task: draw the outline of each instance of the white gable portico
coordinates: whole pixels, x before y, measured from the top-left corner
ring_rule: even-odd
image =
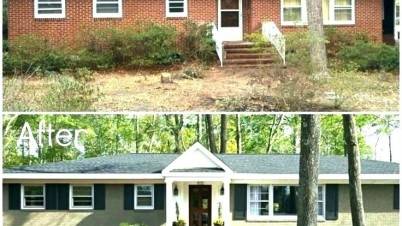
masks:
[[[199,143],[195,143],[185,152],[176,159],[163,170],[162,174],[165,179],[166,187],[166,225],[171,225],[177,218],[182,219],[186,222],[204,222],[210,226],[216,220],[220,218],[226,222],[230,221],[230,178],[233,173],[231,169]],[[179,216],[176,215],[178,210]]]

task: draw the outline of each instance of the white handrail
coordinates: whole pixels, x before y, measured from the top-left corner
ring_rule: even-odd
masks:
[[[218,30],[214,22],[212,25],[212,37],[215,43],[216,51],[221,64],[221,68],[223,65],[223,43],[221,35]]]
[[[262,33],[265,38],[275,47],[283,61],[284,66],[286,63],[286,56],[285,43],[286,43],[285,39],[283,35],[279,30],[274,22],[270,21],[265,21],[267,22],[262,22]]]

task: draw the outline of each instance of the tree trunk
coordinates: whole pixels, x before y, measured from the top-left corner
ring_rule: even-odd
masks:
[[[275,136],[276,135],[281,124],[283,119],[283,115],[277,116],[278,115],[274,115],[274,117],[270,126],[269,131],[267,145],[266,152],[268,155],[271,151],[273,142],[274,142]]]
[[[392,162],[392,146],[391,135],[388,136],[389,146],[389,152],[390,162]]]
[[[168,126],[170,130],[174,137],[175,145],[174,153],[181,153],[183,149],[182,148],[181,131],[183,124],[183,115],[174,115],[173,118],[174,118],[174,122],[173,123],[171,119],[172,115],[165,115],[165,119]]]
[[[241,119],[239,114],[236,114],[236,140],[237,154],[241,154],[242,152],[242,145],[241,128]]]
[[[227,145],[227,116],[225,114],[221,114],[221,125],[220,130],[221,128],[220,135],[220,153],[226,153]]]
[[[135,153],[138,153],[139,143],[139,131],[138,120],[138,116],[135,115],[133,118],[134,126],[134,137],[135,135],[134,140],[135,138],[134,145],[135,146],[134,149]]]
[[[212,116],[211,114],[207,114],[206,117],[207,130],[209,142],[210,150],[213,153],[217,153],[216,141],[214,133],[214,130]]]
[[[319,120],[319,116],[315,115],[301,115],[301,129],[300,156],[299,171],[298,206],[304,208],[298,208],[297,213],[297,226],[317,226],[317,204],[318,182],[319,154],[319,141],[320,137]]]
[[[197,142],[200,142],[201,144],[202,132],[202,115],[198,114],[197,117]]]
[[[352,214],[352,220],[353,226],[365,226],[364,210],[362,194],[362,190],[360,178],[360,159],[359,150],[354,119],[352,115],[343,115],[344,139],[345,143],[344,147],[347,152],[348,156],[349,187],[351,212]]]
[[[322,11],[322,0],[307,0],[308,22],[309,35],[310,47],[310,55],[311,61],[310,66],[311,64],[312,75],[313,79],[318,79],[328,77],[327,62],[326,48],[325,43],[325,38],[323,26]]]

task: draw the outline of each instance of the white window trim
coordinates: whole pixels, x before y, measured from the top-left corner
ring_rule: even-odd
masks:
[[[59,14],[40,14],[38,13],[39,7],[39,2],[38,0],[34,0],[34,18],[40,19],[44,19],[49,18],[47,19],[56,18],[65,18],[66,16],[66,0],[61,0],[61,8],[62,12]]]
[[[122,18],[123,16],[123,0],[118,0],[118,12],[116,13],[97,13],[96,8],[97,10],[97,4],[98,4],[97,0],[93,0],[93,6],[92,4],[93,12],[93,18]],[[101,2],[100,4],[102,4],[109,3],[109,2]],[[117,2],[110,2],[114,4]]]
[[[335,0],[329,0],[329,15],[330,19],[328,20],[324,20],[323,23],[325,25],[355,25],[355,8],[356,10],[355,0],[351,0],[352,20],[348,21],[335,21]],[[302,14],[302,20],[300,21],[284,21],[284,0],[281,0],[281,25],[284,26],[303,26],[308,25],[307,10],[307,1],[305,0],[301,0]],[[343,7],[346,8],[351,8],[349,7]],[[292,7],[288,7],[286,8],[290,8]]]
[[[46,205],[46,194],[45,185],[35,184],[29,184],[23,185],[22,183],[21,188],[21,209],[24,210],[44,210]],[[26,206],[25,203],[25,197],[24,192],[25,186],[42,186],[43,190],[43,206],[32,206],[34,207]]]
[[[355,23],[355,8],[356,8],[355,4],[355,0],[351,0],[351,6],[337,6],[337,8],[351,9],[352,17],[350,21],[335,21],[335,0],[329,0],[329,20],[324,20],[323,23],[325,25],[354,25]]]
[[[153,210],[154,208],[154,185],[152,184],[137,184],[139,185],[135,185],[134,190],[134,209],[141,210]],[[140,186],[150,186],[151,188],[151,194],[152,204],[149,206],[141,206],[137,205],[137,187]],[[148,197],[150,196],[145,196]]]
[[[188,15],[188,0],[183,0],[183,4],[184,10],[183,12],[170,12],[169,9],[169,2],[172,1],[174,2],[176,0],[165,0],[165,5],[166,17],[187,17]]]
[[[281,0],[281,25],[284,26],[302,26],[307,25],[307,4],[306,0],[301,0],[301,21],[285,21],[284,18],[284,0]],[[285,7],[288,8],[300,8],[298,7]]]
[[[280,221],[278,222],[285,221],[297,221],[297,215],[287,215],[289,216],[274,215],[273,206],[274,194],[274,187],[277,186],[299,186],[297,185],[281,184],[269,185],[269,202],[268,200],[269,208],[269,215],[267,216],[252,216],[250,213],[250,186],[255,186],[268,185],[266,184],[248,184],[247,187],[247,210],[246,217],[247,221]],[[324,184],[318,186],[322,186],[323,190],[323,215],[317,215],[317,220],[322,222],[325,221],[326,216],[325,215],[325,207],[326,201],[325,197],[326,187]]]
[[[70,184],[70,190],[69,188],[70,198],[70,205],[69,203],[70,210],[93,210],[94,208],[94,185],[92,184]],[[76,186],[86,186],[91,187],[91,200],[92,198],[91,206],[74,206],[73,197],[73,187]]]

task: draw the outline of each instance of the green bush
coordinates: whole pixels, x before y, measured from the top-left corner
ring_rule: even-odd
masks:
[[[399,61],[398,48],[384,44],[380,43],[376,43],[363,41],[356,41],[352,46],[348,46],[344,47],[339,51],[338,56],[345,65],[351,63],[357,65],[357,68],[362,71],[373,70],[379,70],[390,71],[398,69]]]
[[[212,38],[211,25],[207,24],[202,24],[200,25],[194,22],[188,20],[184,24],[184,30],[181,34],[180,40],[182,41],[182,52],[186,59],[190,59],[194,60],[197,59],[203,61],[201,62],[210,63],[216,59],[215,47],[215,43]]]
[[[4,68],[4,72],[7,74],[13,73],[22,74],[29,74],[37,72],[52,71],[59,71],[67,66],[67,61],[68,53],[62,48],[53,46],[52,44],[45,39],[32,35],[23,35],[18,38],[9,44],[9,52],[4,52],[4,60],[3,64]]]
[[[174,28],[169,26],[153,24],[148,24],[146,25],[131,27],[123,29],[113,28],[100,29],[91,31],[86,34],[84,45],[85,53],[90,56],[98,56],[98,60],[109,66],[139,66],[162,65],[167,65],[178,61],[180,57],[176,49],[176,32]]]

